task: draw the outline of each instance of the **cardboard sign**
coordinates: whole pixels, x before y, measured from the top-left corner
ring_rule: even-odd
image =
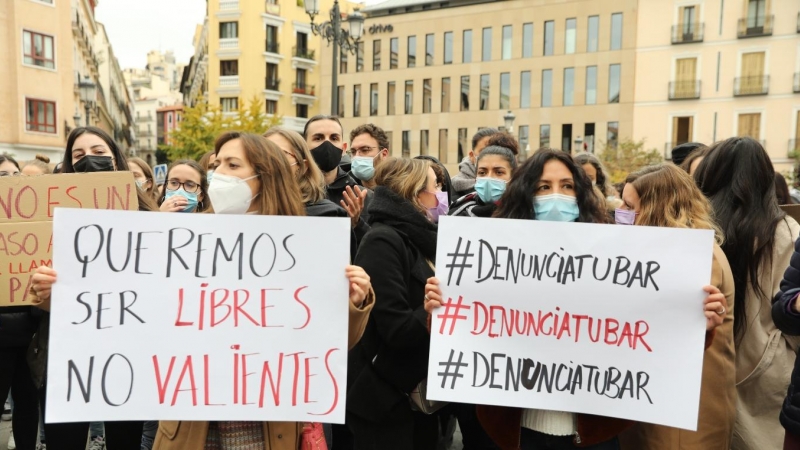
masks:
[[[156,186],[165,184],[167,173],[168,168],[166,164],[160,164],[153,167],[154,173],[155,182]]]
[[[545,222],[541,221],[444,217],[439,224],[436,268],[445,302],[432,316],[432,335],[428,379],[428,399],[592,414],[636,420],[693,430],[697,429],[706,319],[703,312],[704,286],[710,282],[713,245],[712,231],[632,226]]]
[[[132,174],[128,172],[45,175],[33,177],[0,177],[0,307],[26,305],[32,274],[39,265],[50,265],[52,247],[52,225],[53,209],[59,207],[72,208],[138,210],[137,193]]]
[[[56,209],[53,262],[59,278],[52,291],[47,394],[47,422],[127,420],[215,420],[344,422],[348,325],[348,281],[344,273],[349,260],[350,220],[342,218],[194,214],[102,211],[88,215],[74,210]]]

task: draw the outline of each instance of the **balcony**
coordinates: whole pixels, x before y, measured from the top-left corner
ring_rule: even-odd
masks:
[[[271,40],[266,40],[265,43],[265,52],[267,53],[280,54],[280,50],[279,43],[270,41]]]
[[[220,11],[224,11],[239,10],[239,0],[221,0],[219,4],[220,6]]]
[[[315,59],[315,51],[304,47],[298,47],[296,46],[292,48],[292,69],[302,69],[312,71],[318,63]]]
[[[793,87],[793,92],[796,93],[800,93],[800,72],[798,72],[794,74]]]
[[[681,80],[677,81],[669,82],[669,100],[678,100],[699,99],[701,90],[701,80],[688,80],[686,81]]]
[[[239,87],[239,76],[237,75],[235,76],[220,76],[220,82],[219,87],[223,88]]]
[[[237,38],[223,38],[225,39],[220,39],[220,50],[230,50],[234,49],[234,50],[239,48],[239,39]]]
[[[281,80],[268,77],[265,80],[265,88],[266,90],[275,91],[279,91],[280,89],[280,81]]]
[[[764,17],[747,18],[739,19],[738,24],[738,38],[747,38],[765,36],[769,36],[773,34],[773,26],[774,16],[762,16]]]
[[[292,52],[293,57],[298,58],[309,60],[315,60],[315,51],[306,48],[294,46]]]
[[[271,3],[268,0],[265,5],[265,11],[266,13],[271,15],[280,16],[280,14],[281,10],[280,5]]]
[[[292,88],[292,93],[298,95],[315,96],[315,90],[313,85],[293,83]]]
[[[684,24],[674,25],[672,28],[672,39],[671,37],[672,44],[676,44],[698,43],[703,41],[704,37],[704,23],[686,23]]]
[[[763,76],[755,76],[735,78],[734,89],[734,96],[744,96],[767,95],[769,90],[769,75],[765,75]]]

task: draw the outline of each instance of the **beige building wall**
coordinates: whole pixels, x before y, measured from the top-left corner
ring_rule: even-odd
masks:
[[[355,57],[350,54],[346,73],[340,74],[338,85],[344,87],[344,125],[347,131],[362,123],[372,122],[392,133],[392,154],[414,156],[425,153],[424,132],[428,133],[427,154],[437,156],[452,169],[469,150],[471,137],[480,127],[503,127],[503,117],[509,109],[516,117],[513,127],[516,135],[522,134],[523,146],[534,150],[540,146],[540,125],[550,125],[549,146],[561,148],[563,138],[574,148],[581,145],[574,141],[584,141],[586,124],[594,124],[595,140],[606,141],[609,122],[618,127],[620,139],[633,133],[634,72],[637,17],[635,0],[594,0],[559,2],[540,0],[503,0],[457,7],[460,2],[452,0],[450,8],[422,10],[421,6],[411,7],[412,12],[378,10],[380,5],[365,9],[368,18],[365,24],[363,72],[356,73]],[[609,104],[609,68],[619,63],[621,71],[619,103]],[[331,82],[330,55],[323,55],[323,111],[329,110]],[[596,67],[596,105],[586,105],[586,70],[588,66]],[[611,51],[611,20],[614,13],[622,13],[621,49]],[[574,68],[572,106],[563,106],[564,72],[566,68]],[[542,70],[552,70],[551,107],[542,107]],[[598,16],[597,51],[588,51],[588,24],[590,16]],[[461,76],[470,76],[469,111],[460,111]],[[501,108],[501,73],[508,73],[510,79],[509,106]],[[545,24],[548,20],[553,22],[553,55],[544,55]],[[404,92],[407,79],[413,82],[413,109],[411,114],[404,114]],[[488,61],[482,61],[482,36],[484,28],[491,28],[491,55]],[[480,109],[480,75],[489,75],[488,107]],[[530,72],[530,103],[521,103],[521,72]],[[432,91],[431,113],[423,113],[423,81],[430,79]],[[524,24],[533,24],[531,56],[523,56]],[[389,54],[392,37],[399,39],[398,68],[390,69]],[[471,62],[463,62],[464,30],[472,30]],[[408,36],[416,36],[416,67],[408,68]],[[575,19],[574,48],[566,52],[567,19]],[[370,86],[373,82],[378,84],[378,109],[375,115],[370,114]],[[396,93],[394,115],[387,112],[388,84],[395,81]],[[445,64],[445,32],[453,32],[452,63]],[[380,40],[382,65],[380,70],[373,70],[373,45]],[[434,47],[431,64],[426,66],[426,37],[433,33]],[[510,52],[503,53],[503,26],[511,26]],[[354,86],[361,86],[360,116],[354,117]],[[449,93],[450,110],[442,111],[442,97]],[[403,131],[409,132],[408,152],[403,152]],[[572,124],[572,134],[562,135],[563,124]],[[450,91],[442,91],[443,78],[450,78]],[[463,139],[459,144],[459,129]]]
[[[691,121],[690,141],[707,143],[742,134],[749,129],[755,138],[761,140],[779,171],[790,168],[789,151],[797,146],[798,116],[800,109],[800,25],[799,18],[800,2],[775,0],[762,2],[765,6],[763,19],[748,16],[748,0],[731,0],[724,2],[724,10],[719,10],[722,2],[703,0],[676,1],[642,1],[639,10],[636,61],[635,99],[633,137],[648,140],[648,146],[667,151],[675,144],[685,140],[687,122]],[[696,59],[696,78],[700,85],[696,93],[671,92],[673,97],[699,97],[670,100],[669,83],[687,79],[680,74],[680,59]],[[759,72],[770,79],[752,90],[740,80],[739,93],[765,93],[765,95],[734,95],[738,88],[734,80]],[[694,7],[695,26],[686,25],[682,8]],[[746,54],[764,52],[763,72],[757,66]],[[673,36],[673,27],[680,27],[681,31]]]

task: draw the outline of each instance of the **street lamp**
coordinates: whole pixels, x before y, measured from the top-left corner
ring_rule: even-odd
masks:
[[[357,10],[350,14],[345,22],[350,26],[346,34],[342,28],[342,19],[338,0],[334,0],[334,5],[330,12],[330,20],[319,24],[314,24],[314,19],[319,13],[319,0],[305,0],[304,4],[306,12],[311,19],[311,26],[313,34],[323,37],[333,47],[332,68],[332,95],[331,114],[336,115],[338,111],[338,60],[340,48],[357,56],[357,46],[363,33],[363,28],[365,17]]]
[[[515,120],[516,116],[509,110],[503,117],[505,124],[505,129],[511,134],[513,134],[513,124]]]
[[[96,86],[87,75],[79,82],[80,96],[81,101],[84,103],[85,111],[85,126],[90,126],[90,109],[93,105],[96,99]]]

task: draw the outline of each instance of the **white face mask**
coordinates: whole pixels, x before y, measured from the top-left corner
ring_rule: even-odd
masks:
[[[215,173],[208,190],[208,195],[212,203],[213,209],[216,214],[243,214],[247,212],[254,197],[249,186],[245,181],[258,177],[258,174],[245,179],[226,175]]]

